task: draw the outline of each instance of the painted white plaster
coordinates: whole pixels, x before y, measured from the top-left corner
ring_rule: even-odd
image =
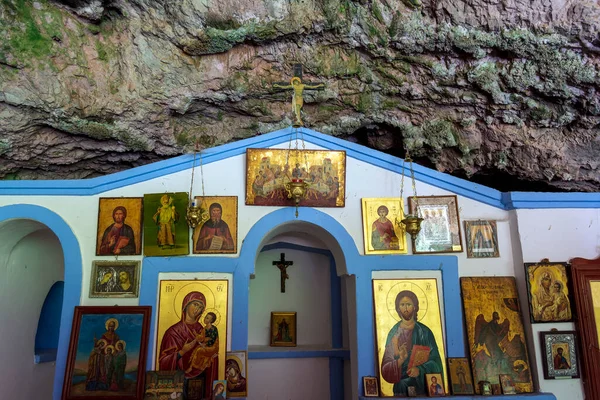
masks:
[[[328,399],[330,394],[329,381],[329,362],[327,358],[300,358],[296,359],[253,359],[249,360],[248,400],[289,400]]]
[[[12,220],[0,227],[0,237],[5,239],[9,246],[1,245],[1,253],[5,256],[0,265],[1,276],[0,285],[0,336],[2,340],[0,347],[0,378],[1,398],[10,399],[14,398],[51,400],[55,368],[54,362],[34,364],[34,350],[38,321],[45,298],[54,283],[64,279],[64,263],[62,250],[59,240],[50,230],[39,224],[23,220]]]

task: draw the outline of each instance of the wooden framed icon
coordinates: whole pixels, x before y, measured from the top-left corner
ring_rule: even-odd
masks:
[[[379,390],[378,385],[377,378],[373,376],[364,376],[363,379],[363,384],[364,396],[367,397],[378,397],[379,395]]]
[[[138,297],[140,268],[140,261],[117,261],[93,261],[92,268],[89,297],[120,297],[124,298],[131,297]]]
[[[142,220],[143,198],[122,197],[120,198],[99,198],[98,224],[97,226],[96,253],[97,256],[117,256],[140,255],[142,247]]]
[[[450,382],[450,387],[453,395],[474,394],[474,387],[469,360],[465,357],[460,358],[448,358],[448,374]]]
[[[516,394],[516,389],[515,384],[511,375],[507,374],[501,374],[500,373],[499,378],[501,389],[502,394]]]
[[[404,226],[401,222],[404,217],[403,201],[399,198],[362,198],[362,208],[364,243],[365,254],[407,254],[406,235]]]
[[[496,221],[490,220],[478,220],[476,221],[464,221],[465,229],[465,236],[467,255],[468,258],[488,258],[499,257],[497,225]]]
[[[208,220],[201,223],[195,228],[193,235],[193,254],[226,254],[237,253],[238,198],[237,196],[207,196],[194,198],[197,204],[207,211]]]
[[[74,315],[62,396],[63,400],[95,399],[100,400],[119,398],[135,400],[142,400],[144,393],[144,381],[151,308],[150,306],[76,306]]]
[[[271,312],[270,346],[291,347],[295,347],[297,344],[297,316],[296,312]]]
[[[425,196],[409,197],[409,204],[410,214],[419,216],[424,219],[421,224],[421,229],[416,239],[412,241],[414,254],[438,253],[451,252],[463,252],[460,225],[457,196],[453,195],[451,196]]]
[[[525,263],[531,322],[535,323],[552,322],[563,322],[572,321],[573,317],[571,296],[570,267],[567,263],[552,262],[545,259],[538,263]]]
[[[248,393],[247,385],[248,373],[248,366],[247,351],[231,351],[226,354],[225,375],[227,383],[227,395],[229,398],[234,397],[247,397]]]
[[[542,363],[544,371],[544,379],[570,378],[580,378],[579,357],[577,339],[577,333],[574,331],[545,331],[540,333],[540,339],[542,347]]]
[[[166,193],[144,194],[144,256],[164,256],[189,255],[189,234],[190,230],[185,219],[186,214],[189,203],[189,198],[188,193],[182,192],[175,193]]]
[[[446,395],[444,388],[444,384],[443,380],[442,375],[438,373],[432,374],[426,374],[425,376],[428,394],[431,397],[442,397]]]

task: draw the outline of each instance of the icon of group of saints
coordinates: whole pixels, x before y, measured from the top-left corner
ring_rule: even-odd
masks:
[[[126,342],[120,339],[117,331],[119,324],[116,318],[111,318],[106,321],[105,326],[106,330],[99,340],[94,336],[94,346],[88,360],[88,367],[85,384],[85,391],[107,391],[122,392],[127,390],[125,372],[127,363]]]

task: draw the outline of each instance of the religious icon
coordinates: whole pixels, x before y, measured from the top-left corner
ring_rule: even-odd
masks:
[[[270,344],[271,346],[290,347],[295,347],[297,343],[296,331],[297,333],[296,324],[296,312],[271,312],[271,323]]]
[[[183,192],[169,193],[144,194],[144,256],[162,256],[185,255],[189,255],[189,228],[185,220],[186,212],[189,200],[188,194]]]
[[[444,396],[446,395],[443,385],[443,380],[440,373],[433,374],[425,374],[426,379],[426,383],[428,392],[428,395],[433,397]]]
[[[373,284],[379,372],[380,372],[380,389],[383,396],[405,396],[409,387],[414,386],[418,395],[424,395],[428,393],[425,374],[440,374],[441,379],[437,382],[443,387],[444,392],[447,392],[446,382],[445,357],[437,283],[437,279],[418,279],[384,280],[374,279]]]
[[[372,376],[364,376],[363,379],[363,384],[364,396],[367,397],[377,397],[379,396],[379,392],[377,382],[377,378]]]
[[[492,386],[490,382],[488,381],[480,381],[478,384],[479,394],[484,395],[491,395],[493,394],[492,390]]]
[[[470,366],[467,358],[448,358],[448,365],[451,391],[453,395],[466,394],[474,394],[474,390]]]
[[[464,221],[465,227],[465,235],[468,258],[486,258],[499,257],[497,226],[496,221],[490,220],[480,220],[476,221]]]
[[[142,221],[142,198],[99,198],[99,205],[96,252],[96,256],[109,255],[119,256],[130,255],[141,255]]]
[[[458,212],[457,196],[453,195],[451,196],[418,196],[417,201],[412,197],[408,197],[409,203],[410,214],[418,215],[423,219],[420,232],[415,240],[413,240],[413,253],[416,254],[448,252],[462,252],[462,244],[460,230],[460,224]]]
[[[531,372],[518,298],[518,294],[514,277],[462,277],[461,286],[465,315],[469,348],[471,352],[471,362],[475,381],[488,381],[492,384],[499,384],[499,374],[507,374],[512,377],[518,393],[527,393],[533,391]]]
[[[535,323],[544,322],[572,321],[572,315],[570,295],[569,266],[565,263],[561,263],[549,262],[546,258],[539,263],[525,263],[525,267],[527,276],[528,293],[530,308],[531,321]]]
[[[288,198],[285,184],[294,178],[301,179],[308,184],[306,196],[299,205],[311,207],[345,207],[345,191],[346,153],[342,151],[316,150],[299,150],[300,159],[287,150],[279,149],[247,149],[246,205],[271,206],[294,206],[294,200]]]
[[[195,200],[204,209],[208,210],[209,219],[203,223],[199,224],[194,231],[193,236],[193,241],[194,245],[193,250],[193,254],[225,254],[237,252],[237,196],[207,196],[205,197],[196,197]]]
[[[140,261],[93,261],[89,297],[138,297]]]
[[[226,399],[228,394],[226,389],[227,381],[225,380],[214,380],[212,386],[212,393],[211,400],[224,400]]]
[[[502,391],[502,394],[516,394],[516,390],[515,385],[511,376],[512,375],[504,374],[500,374],[499,377],[501,387]]]
[[[136,400],[142,400],[144,392],[144,378],[151,307],[147,306],[102,306],[76,306],[75,310],[62,397],[66,400],[88,398],[104,399],[121,397]]]
[[[170,399],[183,400],[184,371],[148,371],[146,374],[146,378],[145,385],[146,387],[144,400]]]
[[[549,331],[545,332],[540,332],[541,343],[542,347],[542,363],[544,370],[544,379],[552,379],[565,377],[576,378],[580,377],[577,344],[577,335],[575,331]]]
[[[225,379],[225,358],[227,337],[228,287],[228,280],[161,280],[160,284],[156,365],[156,369],[162,371],[180,370],[185,371],[184,398],[191,399],[212,398],[212,381]]]
[[[248,372],[247,367],[248,364],[247,359],[247,351],[233,351],[231,352],[227,352],[226,360],[225,373],[227,384],[226,389],[228,398],[237,397],[247,397],[248,392],[247,387]]]
[[[416,387],[414,386],[408,386],[407,391],[408,398],[409,397],[415,397],[419,396],[417,394]]]
[[[399,198],[362,198],[362,205],[363,225],[365,254],[407,254],[406,237],[404,226],[400,221],[404,218],[403,201]]]

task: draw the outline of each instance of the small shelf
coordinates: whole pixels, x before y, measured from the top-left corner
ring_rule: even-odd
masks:
[[[348,349],[333,349],[329,347],[314,345],[301,345],[294,347],[275,347],[259,345],[250,345],[248,348],[248,359],[267,359],[290,358],[336,358],[349,359],[350,353]]]

